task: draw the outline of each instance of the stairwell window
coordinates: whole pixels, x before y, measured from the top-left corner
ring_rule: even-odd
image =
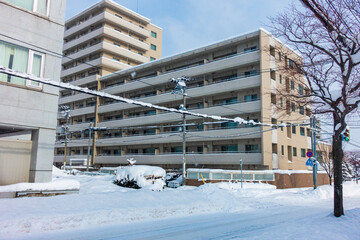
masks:
[[[0,65],[20,72],[31,74],[37,77],[42,77],[44,66],[44,54],[36,52],[32,50],[12,44],[6,43],[0,41]],[[25,86],[40,88],[42,87],[40,83],[28,80],[22,78],[16,77],[1,73],[0,76],[0,82],[5,82]]]
[[[152,50],[156,51],[156,45],[152,44],[150,45],[152,46],[150,46]]]
[[[48,15],[49,6],[50,4],[50,0],[6,0],[6,2],[10,3],[17,6],[25,9],[30,11],[45,15]]]
[[[153,38],[157,38],[157,33],[152,31],[151,30],[151,35]]]

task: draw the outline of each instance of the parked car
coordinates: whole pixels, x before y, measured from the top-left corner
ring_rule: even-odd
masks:
[[[164,179],[166,174],[165,170],[159,167],[142,165],[135,165],[133,166],[127,166],[121,169],[118,169],[116,175],[114,179],[114,183],[122,187],[135,188],[137,189],[142,188],[154,190],[158,190],[160,191],[164,189],[165,183]]]
[[[167,185],[170,188],[175,188],[179,187],[183,184],[183,180],[182,175],[179,175],[177,178],[168,182]]]

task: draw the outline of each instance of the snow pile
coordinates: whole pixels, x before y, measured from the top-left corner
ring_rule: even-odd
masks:
[[[128,166],[124,168],[118,170],[116,175],[114,179],[114,183],[121,186],[125,187],[136,188],[142,188],[154,190],[162,190],[165,185],[164,178],[166,174],[165,170],[159,167],[142,165],[137,165],[135,166]]]
[[[46,191],[67,190],[76,190],[80,188],[80,184],[78,181],[70,180],[56,180],[51,182],[45,183],[21,183],[3,186],[0,186],[0,192],[10,192],[29,191]]]

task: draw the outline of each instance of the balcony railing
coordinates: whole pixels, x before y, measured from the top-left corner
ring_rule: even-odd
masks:
[[[259,51],[259,49],[255,49],[251,51],[242,52],[232,55],[227,56],[217,59],[207,62],[206,64],[214,62],[219,61],[237,56],[242,55],[248,54],[254,52]],[[201,65],[204,65],[204,63],[200,64],[196,64],[189,66],[181,68],[179,68],[175,70],[170,70],[163,73],[161,74],[166,74],[168,73],[180,71],[186,69],[197,67]],[[152,78],[156,78],[158,76],[148,76],[150,77],[145,77],[133,80],[128,83],[131,83],[139,81],[147,80]],[[104,88],[104,90],[117,86],[117,84],[113,84],[115,85],[112,85],[108,88]],[[247,76],[244,77],[251,77],[251,75]],[[256,74],[259,75],[259,73]]]

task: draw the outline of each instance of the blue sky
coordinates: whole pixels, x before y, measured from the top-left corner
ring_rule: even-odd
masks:
[[[113,0],[116,2],[150,19],[152,23],[163,29],[163,50],[162,55],[165,57],[186,51],[231,37],[245,33],[262,27],[266,28],[266,24],[269,24],[267,17],[273,16],[287,8],[289,4],[297,1],[291,0]],[[66,20],[79,13],[86,8],[100,1],[98,0],[67,0],[66,15]],[[360,129],[354,129],[351,132],[352,143],[360,145]],[[346,150],[355,149],[356,147],[346,144]],[[332,131],[328,126],[322,125],[328,131]],[[355,114],[355,119],[359,119],[359,115]]]
[[[230,37],[237,35],[263,27],[268,21],[266,16],[271,16],[287,7],[291,0],[116,0],[114,1],[150,19],[152,23],[163,29],[163,57],[169,56],[178,53],[202,46]],[[66,19],[70,18],[100,0],[67,0]]]

